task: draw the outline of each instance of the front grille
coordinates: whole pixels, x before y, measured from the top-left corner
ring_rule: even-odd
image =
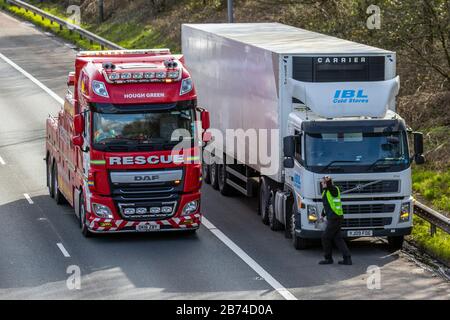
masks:
[[[392,218],[354,218],[350,219],[344,219],[342,224],[342,228],[377,228],[383,227],[392,223]]]
[[[155,220],[166,219],[174,215],[178,207],[178,203],[183,189],[183,174],[172,178],[170,175],[174,175],[174,170],[158,170],[156,171],[144,171],[128,172],[133,178],[133,175],[139,176],[143,176],[152,178],[153,174],[161,176],[159,181],[138,182],[134,183],[132,178],[125,177],[125,181],[119,179],[115,173],[111,173],[110,178],[111,193],[117,209],[124,219],[129,220]],[[146,213],[137,214],[137,213],[126,214],[125,209],[137,209],[142,210],[146,209]],[[160,208],[162,210],[163,207],[167,209],[167,207],[171,207],[173,211],[167,212],[155,212],[151,213],[150,209]],[[115,174],[115,178],[111,177]]]
[[[395,208],[395,204],[360,204],[344,205],[343,203],[343,210],[344,214],[361,214],[382,213],[390,213],[394,212]]]
[[[341,193],[350,190],[355,189],[347,194],[361,194],[382,193],[395,193],[400,191],[399,189],[400,185],[399,180],[382,180],[378,182],[364,187],[364,185],[371,183],[377,180],[367,180],[363,181],[337,181],[333,182],[340,188]]]

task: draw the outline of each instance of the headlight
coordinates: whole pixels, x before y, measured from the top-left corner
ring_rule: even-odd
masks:
[[[311,223],[313,223],[317,221],[318,220],[317,211],[317,207],[314,205],[307,205],[307,209],[308,221]]]
[[[96,94],[102,97],[109,98],[109,95],[106,88],[105,84],[102,82],[94,80],[92,83],[92,88],[95,94]]]
[[[193,89],[192,80],[191,78],[186,78],[182,80],[180,91],[180,95],[183,95],[189,92]]]
[[[410,217],[410,202],[407,202],[402,204],[400,213],[399,222],[405,222],[409,221]]]
[[[99,217],[101,218],[105,218],[112,219],[113,217],[113,216],[110,210],[107,206],[101,204],[93,203],[92,205],[94,213]]]
[[[182,215],[188,215],[194,213],[198,208],[198,202],[199,201],[195,200],[187,203],[184,207],[182,211]]]

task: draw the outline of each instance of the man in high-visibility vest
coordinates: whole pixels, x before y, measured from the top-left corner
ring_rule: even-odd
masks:
[[[328,175],[321,180],[322,188],[322,201],[324,206],[324,210],[322,216],[327,218],[327,224],[322,236],[322,243],[325,259],[319,262],[319,264],[333,264],[332,250],[333,242],[334,242],[342,254],[344,259],[338,263],[340,264],[347,265],[352,265],[351,254],[341,234],[341,228],[343,217],[343,211],[341,202],[340,191],[338,187],[334,185],[332,180]]]

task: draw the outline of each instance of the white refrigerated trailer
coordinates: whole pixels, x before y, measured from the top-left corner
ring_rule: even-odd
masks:
[[[399,87],[399,79],[396,75],[396,56],[393,52],[277,23],[237,23],[233,24],[183,24],[182,29],[182,49],[185,61],[196,84],[199,105],[209,110],[211,116],[212,138],[204,149],[203,177],[224,195],[236,190],[249,196],[258,195],[261,220],[275,230],[285,229],[286,236],[291,238],[296,249],[306,248],[310,239],[319,238],[322,232],[317,223],[322,210],[320,179],[325,175],[330,175],[341,190],[344,213],[343,232],[345,237],[386,236],[393,247],[401,247],[404,236],[412,230],[411,162],[424,163],[421,133],[414,133],[415,151],[410,153],[408,145],[408,130],[404,121],[395,111],[395,100]]]

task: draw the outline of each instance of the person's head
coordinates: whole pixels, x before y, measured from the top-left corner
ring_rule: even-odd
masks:
[[[330,176],[324,176],[321,181],[321,184],[323,189],[328,188],[330,188],[333,184],[333,182]]]

